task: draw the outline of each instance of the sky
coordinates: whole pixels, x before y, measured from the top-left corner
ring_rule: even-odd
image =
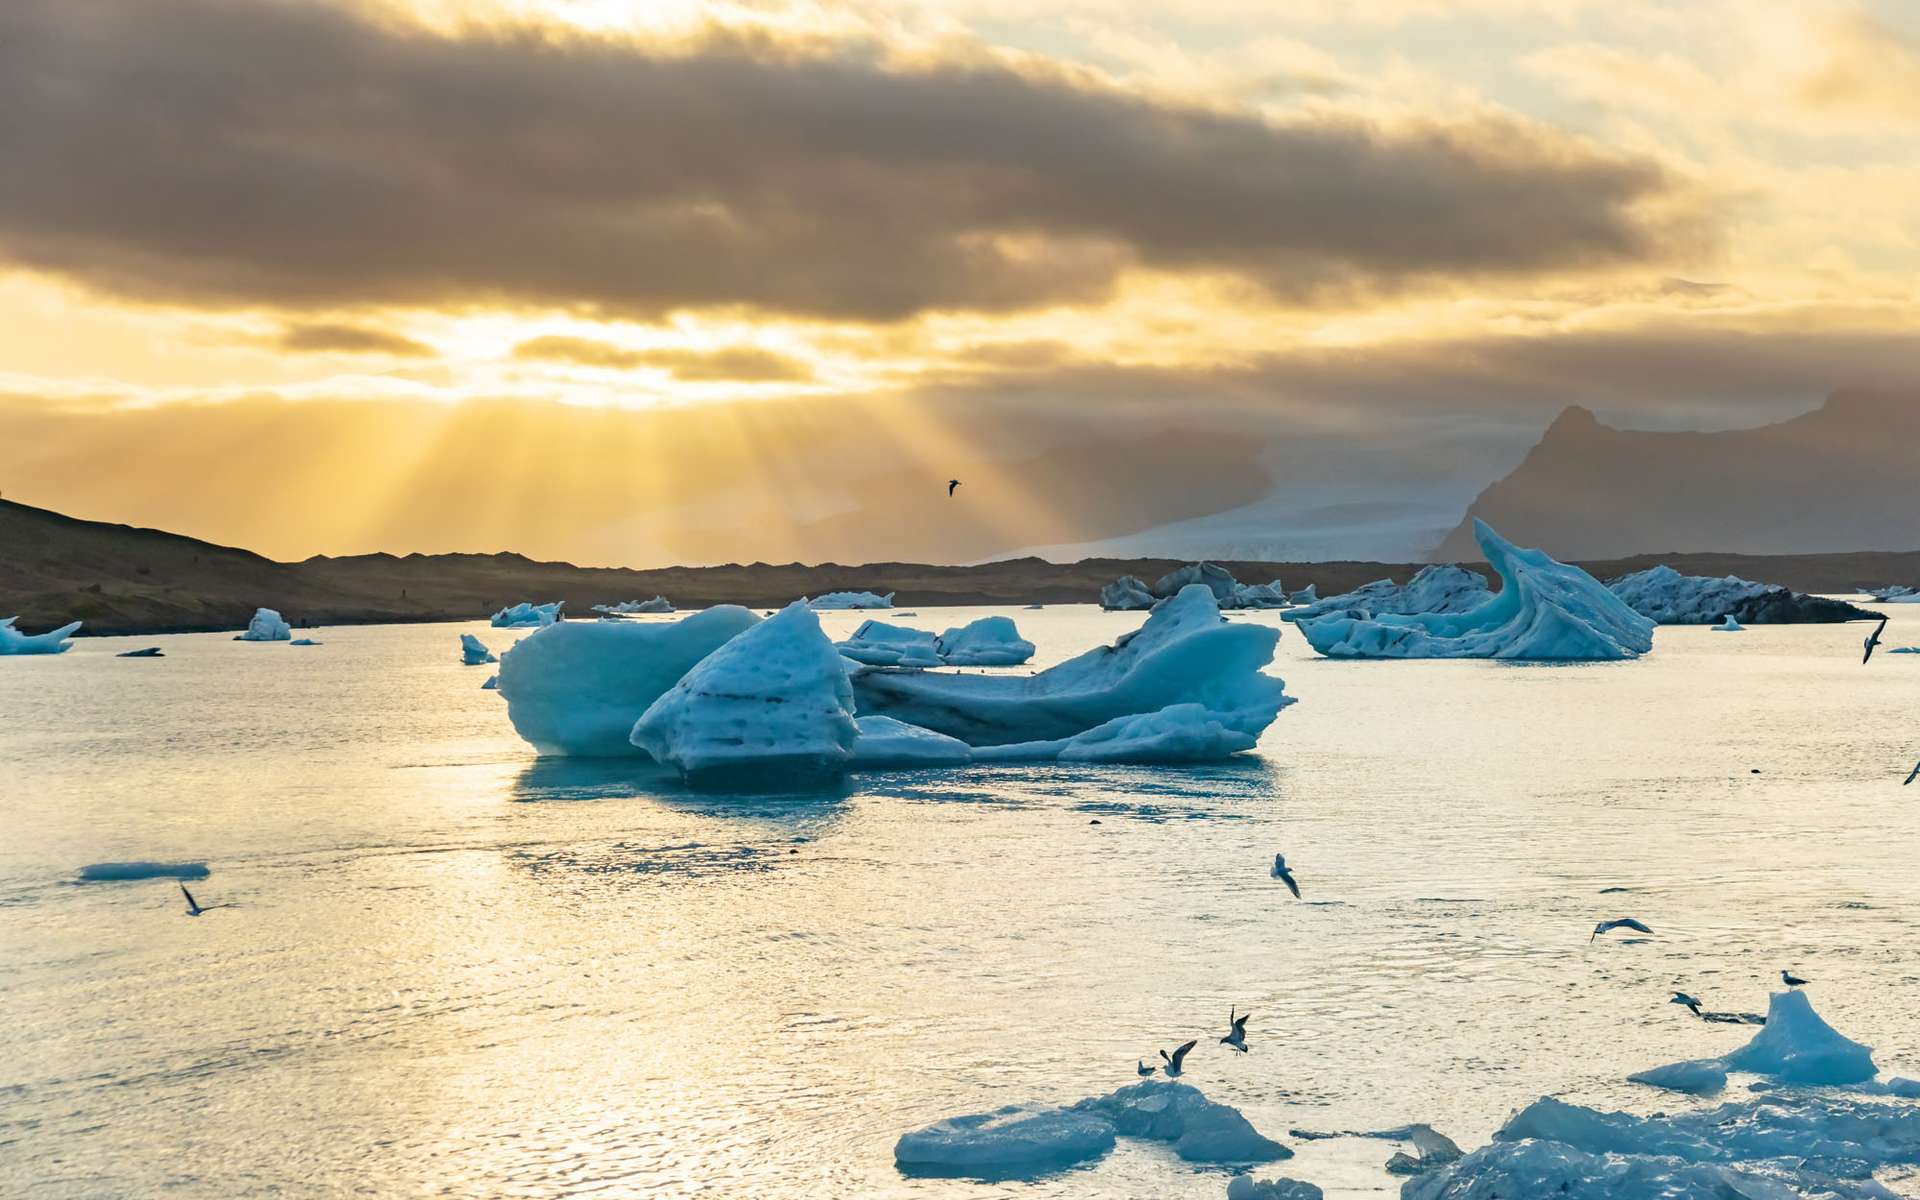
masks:
[[[1188,0],[973,0],[888,2],[7,0],[0,26],[0,496],[84,516],[167,528],[275,555],[504,550],[598,565],[771,561],[971,560],[1029,553],[1415,558],[1573,402],[1625,428],[1735,428],[1779,420],[1848,385],[1913,386],[1920,357],[1920,6],[1893,0]]]

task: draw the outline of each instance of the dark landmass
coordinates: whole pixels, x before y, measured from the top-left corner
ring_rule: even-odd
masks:
[[[243,629],[256,607],[273,607],[298,626],[463,620],[479,618],[514,602],[565,600],[570,615],[591,616],[591,605],[663,595],[683,609],[733,602],[763,609],[834,590],[894,591],[899,607],[978,604],[1097,603],[1099,587],[1126,573],[1151,582],[1181,564],[1167,559],[1091,559],[1064,565],[1029,557],[966,567],[908,563],[747,565],[631,570],[534,561],[516,554],[365,555],[282,563],[245,551],[155,530],[75,519],[49,511],[0,500],[0,616],[18,615],[21,630],[34,633],[77,618],[86,622],[83,635]],[[1610,578],[1665,562],[1686,574],[1737,575],[1804,591],[1845,592],[1860,584],[1920,581],[1920,551],[1775,556],[1715,554],[1650,555],[1580,564],[1600,578]],[[1249,584],[1281,579],[1290,590],[1314,584],[1325,597],[1387,575],[1406,580],[1420,565],[1341,561],[1317,563],[1230,562],[1221,564]]]
[[[1519,545],[1543,547],[1562,560],[1604,558],[1662,550],[1829,557],[1831,547],[1905,551],[1920,546],[1920,392],[1842,391],[1814,411],[1777,424],[1722,433],[1621,431],[1601,424],[1592,412],[1577,406],[1564,410],[1517,469],[1482,492],[1432,557],[1441,563],[1479,557],[1470,522],[1479,516]],[[1755,579],[1801,587],[1800,583],[1753,574]]]

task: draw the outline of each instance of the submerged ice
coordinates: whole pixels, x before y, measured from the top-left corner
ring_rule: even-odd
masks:
[[[71,648],[71,637],[81,626],[83,622],[75,621],[45,633],[34,635],[22,634],[14,628],[17,617],[0,618],[0,656],[9,655],[49,654],[61,653]]]

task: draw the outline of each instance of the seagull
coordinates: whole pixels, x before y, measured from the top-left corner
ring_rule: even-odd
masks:
[[[961,481],[955,479],[949,480],[949,496],[951,497],[954,493],[955,489],[960,485]]]
[[[1283,854],[1276,853],[1271,873],[1272,877],[1283,881],[1296,899],[1301,897],[1300,888],[1287,866]]]
[[[1791,988],[1799,987],[1811,982],[1810,980],[1798,977],[1783,969],[1780,973],[1782,981]]]
[[[1251,1013],[1235,1016],[1235,1009],[1230,1008],[1230,1018],[1231,1030],[1230,1034],[1219,1039],[1221,1043],[1226,1044],[1243,1053],[1249,1052],[1245,1042],[1245,1025]]]
[[[1863,656],[1863,666],[1870,659],[1875,647],[1881,644],[1880,635],[1888,623],[1889,617],[1882,615],[1875,630],[1864,640],[1865,652]]]
[[[1920,778],[1920,763],[1916,763],[1915,768],[1903,782],[1903,786],[1912,784],[1918,776]]]
[[[1670,1003],[1683,1005],[1687,1007],[1697,1016],[1701,1016],[1701,1001],[1683,992],[1674,992]]]
[[[1590,943],[1601,934],[1609,932],[1617,928],[1626,928],[1640,932],[1650,934],[1654,932],[1642,922],[1632,918],[1621,918],[1602,922],[1596,925],[1590,939]]]
[[[1137,1062],[1137,1074],[1142,1077],[1146,1077],[1155,1074],[1157,1068],[1146,1065],[1142,1059]]]
[[[1187,1042],[1177,1047],[1170,1057],[1164,1049],[1158,1052],[1166,1062],[1165,1073],[1168,1077],[1178,1077],[1182,1072],[1182,1066],[1184,1058],[1196,1045],[1197,1039]]]

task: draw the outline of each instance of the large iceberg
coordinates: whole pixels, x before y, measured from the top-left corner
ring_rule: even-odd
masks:
[[[1683,575],[1665,564],[1608,581],[1607,587],[1638,612],[1660,624],[1711,624],[1729,616],[1743,624],[1827,623],[1869,618],[1872,614],[1853,605],[1733,576],[1716,577]]]
[[[544,627],[553,625],[560,620],[560,614],[564,601],[540,605],[523,602],[518,603],[492,614],[490,620],[493,627],[519,628]]]
[[[1071,739],[1114,720],[1185,704],[1198,704],[1221,729],[1255,739],[1291,701],[1283,681],[1261,671],[1272,658],[1279,631],[1262,625],[1227,623],[1208,587],[1193,584],[1154,609],[1142,626],[1114,642],[1029,676],[947,674],[872,668],[855,669],[851,677],[861,715],[885,715],[983,747]]]
[[[1629,1076],[1631,1081],[1696,1095],[1719,1090],[1731,1070],[1767,1076],[1775,1084],[1840,1086],[1861,1083],[1877,1075],[1870,1048],[1845,1037],[1828,1025],[1814,1010],[1805,992],[1791,990],[1772,994],[1768,1014],[1758,1033],[1744,1046],[1718,1058],[1683,1061]]]
[[[481,665],[498,662],[497,657],[475,635],[462,633],[460,637],[463,665]]]
[[[1476,518],[1473,528],[1489,563],[1503,579],[1503,589],[1465,611],[1448,613],[1378,614],[1374,616],[1329,615],[1296,623],[1316,651],[1331,657],[1382,658],[1478,658],[1571,661],[1631,659],[1651,650],[1654,624],[1581,569],[1558,562],[1541,551],[1516,548]]]
[[[656,596],[646,601],[626,601],[611,605],[597,604],[592,606],[592,611],[610,615],[651,614],[669,614],[675,612],[674,606],[662,596]]]
[[[892,609],[894,593],[890,592],[882,595],[867,591],[838,591],[801,601],[811,608],[819,610]]]
[[[1492,596],[1485,575],[1455,565],[1430,565],[1419,570],[1405,586],[1388,579],[1376,580],[1350,592],[1319,599],[1302,593],[1294,597],[1299,605],[1281,616],[1286,621],[1300,623],[1333,614],[1372,617],[1388,614],[1461,613],[1479,606]]]
[[[841,655],[863,664],[886,666],[929,667],[941,665],[942,661],[936,646],[936,637],[930,632],[870,619],[863,622],[849,638],[835,644]]]
[[[1035,652],[1035,644],[1021,638],[1013,619],[1003,616],[981,617],[961,627],[949,628],[935,640],[934,649],[941,662],[952,666],[1011,666],[1026,663]]]
[[[14,627],[17,617],[0,618],[0,655],[52,654],[65,652],[73,645],[69,639],[81,626],[83,622],[75,621],[43,634],[29,635],[19,633]]]
[[[717,606],[672,623],[562,621],[537,630],[501,655],[498,687],[515,730],[541,754],[595,757],[641,755],[630,739],[631,730],[648,708],[706,656],[760,620],[740,606]]]
[[[250,621],[247,630],[236,636],[233,640],[253,642],[290,641],[292,636],[291,627],[275,609],[258,608]]]
[[[678,768],[689,781],[700,784],[814,783],[842,774],[851,758],[856,737],[853,696],[841,657],[821,629],[818,618],[805,602],[797,601],[710,653],[648,708],[631,730],[631,741],[661,762]]]
[[[1131,610],[1150,609],[1156,602],[1156,597],[1142,580],[1130,575],[1124,575],[1101,589],[1100,602],[1102,608],[1108,610]]]

